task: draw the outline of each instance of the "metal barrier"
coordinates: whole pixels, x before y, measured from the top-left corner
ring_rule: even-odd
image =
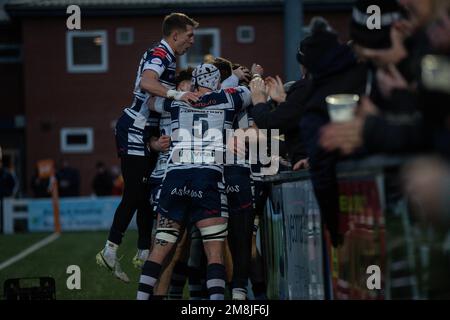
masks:
[[[263,249],[265,254],[268,279],[268,294],[271,299],[426,299],[438,281],[429,282],[432,275],[438,280],[440,276],[448,283],[449,271],[438,274],[429,268],[430,242],[423,241],[424,236],[423,231],[413,223],[406,199],[402,196],[398,170],[406,162],[407,158],[389,158],[378,156],[362,160],[340,163],[337,168],[338,174],[340,213],[340,231],[344,239],[343,244],[336,249],[322,236],[320,224],[320,213],[315,200],[307,172],[289,172],[266,178],[266,182],[271,183],[272,190],[267,203],[265,217],[263,224]],[[439,298],[450,292],[450,286],[438,284]],[[442,242],[432,244],[434,252]]]
[[[268,279],[268,298],[273,299],[325,299],[325,288],[323,276],[323,252],[320,213],[313,191],[309,176],[305,171],[300,173],[285,173],[272,177],[267,177],[266,181],[272,184],[271,193],[267,202],[264,222],[262,226],[263,255],[266,263]]]

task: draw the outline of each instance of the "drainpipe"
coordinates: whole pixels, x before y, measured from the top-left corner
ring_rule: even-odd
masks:
[[[284,81],[286,82],[300,79],[300,67],[296,59],[296,54],[300,40],[302,39],[303,17],[303,0],[284,0],[284,50],[284,74],[285,76]]]

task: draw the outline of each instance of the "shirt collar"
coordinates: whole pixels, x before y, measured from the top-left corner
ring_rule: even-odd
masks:
[[[165,46],[172,55],[175,56],[175,54],[170,45],[163,39],[160,42],[161,44]]]

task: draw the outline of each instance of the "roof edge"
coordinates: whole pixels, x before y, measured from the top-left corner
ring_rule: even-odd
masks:
[[[83,16],[91,17],[100,16],[98,17],[113,16],[140,16],[163,15],[168,14],[176,10],[180,10],[180,6],[175,4],[168,4],[163,7],[154,5],[93,5],[81,7]],[[243,4],[239,5],[233,4],[222,4],[202,6],[196,4],[188,5],[184,5],[182,11],[187,14],[204,14],[217,13],[219,8],[221,13],[278,13],[283,11],[283,3],[268,4],[264,1],[261,5],[255,6],[255,4]],[[67,16],[66,10],[66,6],[61,6],[35,7],[22,5],[6,4],[5,9],[11,18],[34,17],[41,17],[45,16],[52,17],[58,17]],[[315,12],[330,11],[339,12],[351,10],[352,4],[348,2],[343,1],[332,3],[328,2],[310,3],[304,3],[304,10],[307,12]]]

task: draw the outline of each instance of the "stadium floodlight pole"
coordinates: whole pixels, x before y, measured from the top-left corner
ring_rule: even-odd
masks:
[[[286,82],[300,79],[300,68],[296,59],[296,54],[300,40],[302,39],[303,19],[303,0],[284,0],[284,66],[285,80]]]

